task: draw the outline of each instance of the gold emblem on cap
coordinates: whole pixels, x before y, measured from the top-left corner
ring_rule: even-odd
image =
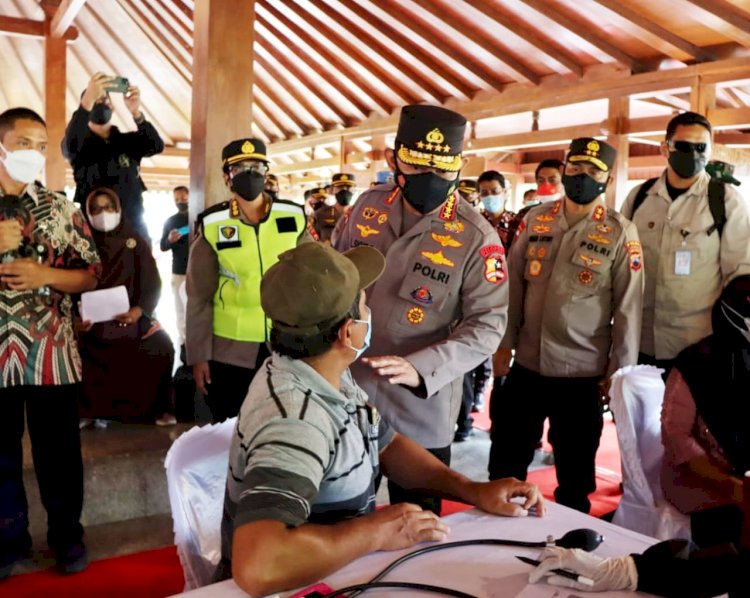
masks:
[[[345,174],[344,174],[340,177],[340,181],[341,181],[345,182],[349,180],[348,176]]]
[[[130,249],[134,249],[135,248],[137,244],[136,239],[131,237],[127,239],[126,243],[126,247]]]
[[[246,140],[241,147],[241,152],[244,154],[251,154],[255,152],[255,146],[248,140]]]
[[[436,128],[429,132],[428,132],[425,138],[429,143],[438,144],[442,144],[445,138],[443,134],[439,129]]]
[[[593,140],[589,142],[588,141],[587,148],[589,151],[594,153],[598,153],[600,149],[600,145],[599,144],[596,140]]]

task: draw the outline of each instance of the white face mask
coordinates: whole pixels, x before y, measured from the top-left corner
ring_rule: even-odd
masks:
[[[721,302],[721,309],[727,321],[742,334],[748,343],[750,343],[750,318],[745,317],[740,313],[731,307],[723,300]],[[744,327],[737,324],[731,316],[729,312],[731,312],[738,319],[744,323]]]
[[[0,144],[0,148],[5,152],[5,157],[0,159],[2,161],[7,172],[11,178],[20,183],[28,184],[33,182],[42,170],[45,164],[45,156],[37,150],[22,150],[10,151]]]
[[[108,232],[113,230],[120,224],[121,218],[120,212],[106,212],[106,211],[95,215],[91,215],[91,225],[97,230],[101,232]]]
[[[372,332],[372,313],[370,312],[368,316],[367,320],[363,320],[357,319],[353,320],[354,322],[363,323],[367,324],[368,328],[366,334],[362,347],[358,349],[353,347],[350,343],[349,348],[356,352],[355,360],[359,359],[364,352],[369,348],[371,340]]]
[[[329,207],[335,206],[337,203],[335,196],[326,196],[325,201],[324,199],[324,204]]]

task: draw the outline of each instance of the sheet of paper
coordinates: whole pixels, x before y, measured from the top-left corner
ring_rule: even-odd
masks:
[[[126,288],[122,285],[116,287],[98,290],[82,293],[81,298],[81,315],[83,320],[95,323],[113,320],[115,316],[125,313],[130,309],[129,301]]]

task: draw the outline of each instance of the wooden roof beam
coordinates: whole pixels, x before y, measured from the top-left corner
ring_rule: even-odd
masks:
[[[400,22],[403,27],[408,31],[414,32],[420,37],[427,41],[432,45],[436,45],[431,41],[435,38],[435,33],[423,26],[416,20],[411,18],[404,12],[402,7],[394,0],[380,0],[380,4],[389,12],[390,16]],[[463,54],[450,51],[448,55],[462,67],[473,74],[479,79],[495,90],[501,91],[506,87],[506,83],[498,78],[493,73],[478,67],[476,64],[466,58]],[[431,62],[435,61],[434,57]]]
[[[435,57],[428,53],[400,30],[388,21],[383,20],[374,13],[354,2],[347,4],[346,8],[365,21],[370,23],[376,28],[381,31],[386,38],[401,47],[418,60],[427,68],[432,69],[435,62]],[[472,87],[451,70],[445,68],[442,72],[436,72],[437,77],[444,80],[465,96],[470,98],[473,94]]]
[[[139,4],[141,7],[141,11],[152,24],[162,37],[170,40],[170,45],[175,48],[176,52],[182,55],[186,62],[191,63],[193,50],[192,45],[192,39],[190,39],[190,43],[186,42],[183,36],[178,32],[174,28],[147,0],[128,0],[131,5],[135,7]],[[167,36],[162,32],[166,32]]]
[[[498,23],[510,31],[518,35],[537,49],[560,63],[571,72],[579,77],[583,75],[583,68],[577,61],[573,54],[569,53],[563,46],[555,46],[539,34],[538,30],[528,26],[523,22],[512,18],[484,0],[463,0],[490,19]]]
[[[289,138],[294,137],[298,134],[291,130],[281,122],[271,109],[269,109],[269,105],[257,94],[255,92],[258,88],[257,81],[254,86],[256,88],[253,93],[253,103],[255,108],[259,110],[264,117],[281,133],[281,138]]]
[[[614,45],[594,33],[593,28],[587,24],[574,19],[554,8],[545,0],[521,0],[541,14],[547,16],[554,22],[567,29],[573,34],[594,46],[618,62],[624,65],[634,72],[641,72],[645,70],[644,65]]]
[[[481,28],[475,27],[473,22],[461,28],[450,26],[459,34],[469,39],[475,44],[499,60],[522,81],[536,85],[540,83],[541,78],[534,70],[519,60],[509,52],[489,40],[486,36],[479,32]],[[451,20],[446,19],[445,11],[432,0],[412,0],[423,9],[444,22],[446,27]],[[461,50],[460,42],[452,43],[456,52]],[[451,42],[454,36],[450,34]]]
[[[320,78],[312,75],[311,71],[300,67],[298,63],[289,59],[277,49],[273,40],[265,34],[263,27],[256,27],[256,44],[260,38],[264,42],[259,46],[272,57],[283,68],[278,72],[286,78],[293,78],[299,81],[302,86],[319,95],[323,96],[328,92],[323,86]],[[353,120],[331,102],[326,104],[329,110],[346,126],[350,125]],[[311,113],[320,123],[325,123],[325,119],[321,117],[319,113],[306,99],[306,103],[312,109]],[[266,64],[265,59],[256,51],[255,60],[262,64]],[[276,68],[266,68],[271,72],[276,72]]]
[[[261,76],[259,70],[255,68],[255,83],[262,94],[266,96],[271,103],[276,107],[277,112],[279,112],[304,134],[309,134],[315,129],[298,118],[296,110],[290,109],[286,109],[288,103],[281,99],[277,93],[267,83],[267,77]],[[298,131],[293,131],[292,135],[298,134]]]
[[[55,13],[51,20],[50,27],[50,34],[54,37],[63,37],[65,33],[72,24],[78,14],[85,4],[87,0],[63,0],[59,4]]]
[[[424,100],[415,91],[413,85],[394,76],[393,71],[388,69],[385,65],[385,60],[381,60],[380,57],[372,58],[354,43],[347,39],[336,30],[323,21],[317,18],[313,13],[308,11],[306,19],[312,22],[313,26],[324,34],[334,45],[343,50],[361,65],[365,67],[370,74],[374,74],[379,79],[387,83],[390,88],[408,103],[414,103]]]
[[[330,65],[349,80],[361,90],[386,114],[390,113],[393,108],[388,101],[381,96],[381,92],[368,82],[367,78],[356,71],[340,59],[341,47],[336,51],[329,49],[327,40],[317,40],[300,26],[278,10],[267,1],[257,4],[256,9],[261,8],[267,12],[314,50]],[[338,83],[337,87],[346,85],[346,81]],[[310,66],[314,73],[318,70],[312,64]],[[369,110],[363,113],[368,115]]]
[[[733,31],[721,32],[726,36],[731,38],[745,46],[750,48],[750,16],[746,13],[726,0],[687,0],[691,3],[709,13],[714,17],[720,19],[733,27]]]
[[[42,21],[29,19],[6,16],[0,16],[0,34],[23,37],[42,38],[46,37],[46,22]],[[69,27],[64,33],[63,38],[68,41],[73,41],[77,39],[79,34],[78,30],[74,27]]]
[[[342,18],[346,19],[345,29],[369,47],[375,49],[400,71],[404,73],[430,96],[430,100],[441,103],[445,100],[446,94],[438,89],[429,77],[403,59],[390,43],[385,43],[382,38],[373,36],[356,22],[335,11],[328,5],[321,3],[316,7],[329,18],[341,25]],[[391,70],[386,80],[393,81],[393,75]],[[398,83],[410,93],[409,86],[404,84]],[[386,71],[388,67],[380,67]],[[402,94],[403,98],[409,96]],[[345,7],[351,9],[350,5]]]
[[[160,51],[164,57],[189,85],[192,83],[192,64],[186,60],[179,52],[175,52],[173,48],[164,37],[161,31],[155,29],[153,25],[140,11],[136,6],[132,5],[126,0],[118,0],[119,4],[122,8],[130,17],[136,25],[150,40]]]
[[[648,18],[644,16],[639,12],[630,8],[619,0],[594,0],[599,4],[618,15],[631,22],[641,29],[646,31],[654,35],[677,49],[701,62],[712,60],[716,58],[710,51],[695,45],[675,34]]]

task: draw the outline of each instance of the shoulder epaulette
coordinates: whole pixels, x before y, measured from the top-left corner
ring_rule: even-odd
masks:
[[[204,218],[209,215],[229,208],[229,201],[225,201],[218,204],[212,206],[208,208],[202,212],[197,216],[196,221],[199,224],[201,224]]]

